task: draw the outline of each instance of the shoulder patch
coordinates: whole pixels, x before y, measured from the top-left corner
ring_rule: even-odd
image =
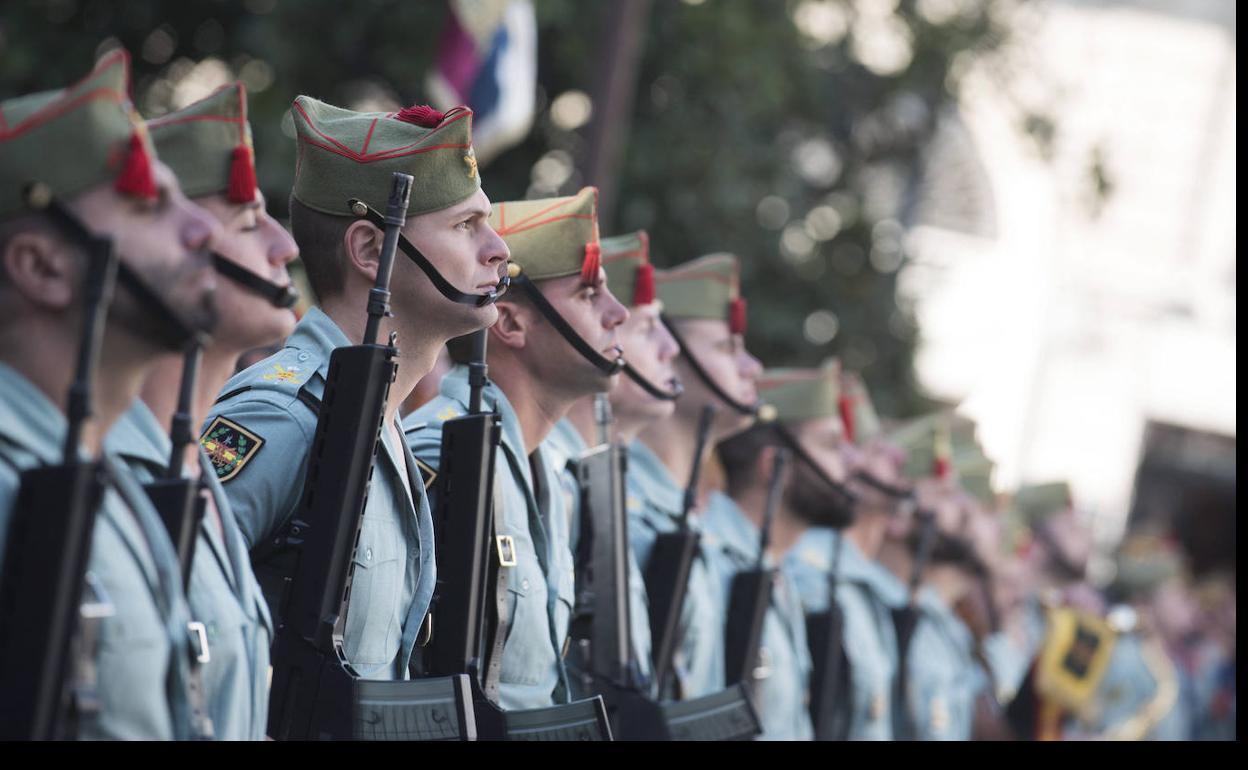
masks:
[[[218,481],[225,482],[235,477],[241,470],[260,450],[266,441],[262,437],[223,417],[217,416],[200,436],[200,444],[204,449],[215,471]]]
[[[419,459],[414,459],[422,478],[426,492],[430,488],[437,478],[438,474],[431,466]]]

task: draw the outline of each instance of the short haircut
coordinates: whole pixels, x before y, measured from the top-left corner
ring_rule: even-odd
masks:
[[[345,269],[346,255],[343,243],[347,229],[356,220],[352,217],[328,214],[311,209],[299,201],[292,195],[289,202],[292,234],[300,250],[300,257],[310,286],[319,301],[337,295],[342,291],[346,273]]]

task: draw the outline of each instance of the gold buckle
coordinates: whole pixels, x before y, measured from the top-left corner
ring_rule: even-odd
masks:
[[[509,535],[500,535],[496,537],[496,544],[500,566],[505,567],[513,567],[517,565],[515,545],[513,537]]]

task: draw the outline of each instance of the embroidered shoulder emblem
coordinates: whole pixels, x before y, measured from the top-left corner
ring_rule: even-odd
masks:
[[[440,421],[446,421],[457,417],[459,413],[454,406],[448,405],[441,410],[435,417]]]
[[[801,561],[813,567],[822,571],[826,571],[831,567],[823,554],[812,548],[803,548],[799,553],[799,557]]]
[[[420,459],[415,460],[418,469],[422,477],[424,488],[427,492],[438,476],[438,472]]]
[[[301,368],[297,366],[284,367],[279,364],[273,364],[273,371],[262,375],[262,379],[269,381],[286,382],[295,385],[302,384],[305,380],[303,377]]]
[[[215,471],[218,480],[224,482],[234,478],[241,470],[259,451],[265,442],[263,438],[235,423],[218,415],[200,437],[200,444],[204,449]]]

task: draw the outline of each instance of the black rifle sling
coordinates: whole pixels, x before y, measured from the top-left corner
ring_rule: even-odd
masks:
[[[220,274],[268,301],[273,306],[279,308],[291,308],[298,302],[299,294],[293,285],[280,285],[270,281],[214,251],[212,255],[214,269]]]
[[[586,360],[607,375],[614,375],[626,365],[622,357],[611,360],[592,348],[584,339],[559,313],[533,282],[523,274],[512,280],[513,284],[521,288],[543,316],[570,345]]]

